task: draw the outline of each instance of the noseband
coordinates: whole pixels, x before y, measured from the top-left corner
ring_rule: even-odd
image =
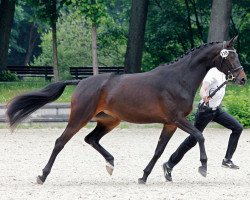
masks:
[[[243,69],[243,66],[239,66],[234,69],[229,69],[227,77],[227,80],[234,80],[238,77],[240,73]],[[236,50],[231,50],[225,49],[226,40],[225,42],[224,40],[223,44],[223,48],[220,52],[220,56],[222,57],[222,62],[221,60],[220,69],[222,66],[223,62],[228,56],[230,52],[236,53]],[[237,71],[239,70],[239,72],[236,77],[232,74]]]

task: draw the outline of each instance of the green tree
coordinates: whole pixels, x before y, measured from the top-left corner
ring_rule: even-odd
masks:
[[[58,58],[57,47],[57,36],[56,31],[57,33],[57,28],[56,24],[58,19],[60,15],[60,10],[66,1],[67,0],[42,0],[38,1],[34,0],[27,0],[31,5],[36,7],[36,12],[38,15],[40,20],[44,21],[44,22],[49,24],[52,29],[52,36],[53,56],[53,65],[54,77],[55,81],[58,81],[59,79]]]
[[[90,55],[91,50],[90,46],[91,42],[91,34],[86,28],[86,22],[81,18],[77,18],[73,15],[69,15],[63,14],[59,19],[57,25],[57,34],[58,50],[58,54],[60,69],[60,73],[63,78],[69,78],[69,67],[76,66],[83,66],[81,65],[87,66],[91,65],[91,53]],[[51,65],[53,62],[51,55],[53,51],[51,44],[52,30],[42,34],[42,41],[41,46],[42,50],[42,54],[34,59],[34,65]]]
[[[39,19],[36,14],[36,9],[27,4],[25,1],[19,1],[16,6],[13,26],[12,27],[8,59],[8,65],[28,65],[32,59],[32,55],[38,55],[40,52],[38,45],[40,41],[40,36],[39,32],[42,32],[44,25]],[[41,31],[38,31],[38,27],[39,29]]]
[[[85,18],[76,17],[75,14],[67,13],[63,13],[59,19],[57,25],[58,56],[59,60],[60,72],[61,77],[65,79],[69,79],[69,67],[92,66],[92,57],[91,48],[92,44],[90,24],[86,22]],[[126,44],[127,40],[125,27],[112,19],[114,18],[108,17],[103,23],[99,25],[98,30],[98,54],[99,62],[101,66],[122,66],[124,59],[125,52],[126,48]],[[42,34],[42,41],[41,46],[42,50],[42,54],[34,59],[33,65],[51,65],[53,62],[51,55],[52,54],[51,39],[51,31]]]
[[[170,62],[185,52],[193,46],[197,46],[206,41],[207,35],[207,29],[209,22],[209,16],[210,12],[209,9],[211,5],[209,0],[193,0],[183,1],[169,0],[167,1],[152,1],[149,6],[148,17],[145,35],[145,45],[142,63],[142,67],[143,71],[149,70],[157,66],[162,63]]]
[[[107,15],[106,10],[105,1],[103,0],[80,0],[78,1],[72,0],[72,3],[75,4],[78,12],[79,13],[86,18],[87,21],[91,24],[92,38],[92,61],[93,73],[94,75],[98,74],[98,66],[97,47],[97,28],[98,26]]]

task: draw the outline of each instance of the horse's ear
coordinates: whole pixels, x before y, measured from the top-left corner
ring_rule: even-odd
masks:
[[[235,36],[231,39],[228,41],[228,45],[226,46],[231,47],[236,43],[236,42],[238,38],[238,35]]]

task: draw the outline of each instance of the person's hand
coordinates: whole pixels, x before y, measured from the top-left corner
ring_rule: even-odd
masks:
[[[210,101],[211,97],[205,96],[204,95],[203,100],[205,103],[206,104]]]
[[[203,83],[200,90],[200,95],[202,99],[205,103],[206,105],[208,103],[211,98],[207,96],[209,95],[207,95],[208,93],[209,83],[207,82],[203,82]]]

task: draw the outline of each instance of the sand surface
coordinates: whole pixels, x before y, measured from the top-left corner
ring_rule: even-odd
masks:
[[[250,199],[250,130],[244,130],[239,142],[237,151],[234,156],[233,161],[240,166],[240,170],[233,170],[222,168],[221,163],[225,153],[230,132],[225,129],[211,128],[205,129],[206,146],[208,158],[208,176],[204,179],[198,172],[198,167],[200,166],[198,145],[192,149],[175,168],[172,174],[174,182],[170,183],[165,181],[161,166],[187,135],[187,134],[179,130],[175,133],[161,157],[156,164],[150,176],[146,185],[138,185],[137,180],[143,175],[143,170],[151,159],[155,149],[161,129],[159,128],[145,128],[140,126],[129,128],[118,128],[113,131],[102,139],[101,143],[115,158],[115,168],[112,177],[107,173],[105,167],[105,162],[102,156],[90,146],[84,142],[84,138],[92,129],[83,128],[76,136],[72,138],[59,155],[46,182],[42,185],[36,184],[36,176],[41,174],[43,168],[47,162],[51,153],[55,140],[59,137],[63,130],[54,128],[40,129],[19,129],[15,133],[11,133],[6,129],[0,129],[0,200],[20,200],[54,199],[67,200],[82,199],[86,200],[91,199],[122,199],[138,199],[142,200],[147,199],[153,200],[158,199],[191,199],[195,200],[200,199],[227,199]]]

